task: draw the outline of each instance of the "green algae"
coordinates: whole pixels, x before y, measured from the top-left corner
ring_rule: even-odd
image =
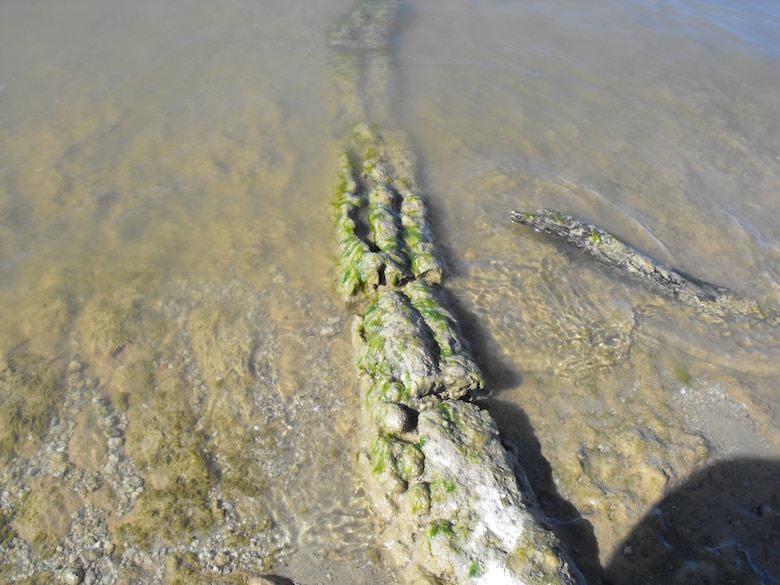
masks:
[[[235,573],[228,575],[221,575],[205,574],[203,565],[194,553],[171,553],[165,556],[164,563],[164,571],[166,582],[172,585],[205,585],[209,584],[222,585],[245,585],[249,584],[249,578],[245,575]]]
[[[208,493],[217,483],[217,475],[207,453],[207,436],[197,428],[197,418],[190,404],[187,390],[181,382],[174,380],[164,384],[153,397],[149,408],[139,407],[127,435],[126,450],[145,473],[146,489],[138,500],[128,521],[119,525],[116,530],[121,540],[146,549],[158,545],[160,540],[174,543],[184,534],[197,534],[205,532],[218,517],[211,507]]]
[[[353,128],[354,137],[365,145],[362,165],[363,175],[362,186],[356,181],[353,158],[348,151],[342,151],[338,157],[334,205],[338,251],[336,287],[346,300],[362,292],[370,293],[372,289],[382,285],[397,287],[414,277],[433,283],[440,282],[444,268],[440,253],[435,245],[428,218],[428,209],[421,194],[409,191],[408,187],[413,184],[412,169],[406,140],[397,138],[389,146],[376,129],[366,124],[356,124]],[[362,221],[358,221],[357,209],[365,204],[366,196],[369,206],[365,220],[368,233],[364,235]],[[388,164],[386,151],[388,147],[394,156],[394,163]]]
[[[13,518],[6,518],[12,521],[13,529],[17,535],[29,542],[38,557],[45,559],[52,556],[60,540],[70,529],[71,521],[70,515],[74,508],[73,500],[74,496],[70,489],[48,479],[36,480],[31,482]]]
[[[381,157],[379,153],[374,146],[369,146],[366,150],[364,156],[364,160],[363,169],[370,173],[370,169],[374,167],[382,161]]]
[[[339,251],[337,262],[337,288],[347,300],[358,293],[379,285],[399,286],[414,276],[432,283],[440,282],[445,267],[434,240],[428,217],[428,209],[421,194],[411,192],[409,188],[414,182],[407,141],[392,134],[394,141],[388,144],[374,127],[362,123],[353,126],[353,136],[365,145],[362,167],[364,183],[362,190],[368,193],[369,210],[366,218],[370,241],[357,234],[359,229],[355,210],[364,203],[363,197],[356,195],[360,187],[355,179],[352,157],[348,152],[340,153],[338,161],[338,182],[335,190],[336,228]],[[370,272],[358,269],[362,256],[375,250],[381,259],[381,265],[377,267],[375,259]],[[375,271],[380,275],[376,281],[369,282],[355,271],[367,276]],[[393,163],[387,164],[387,149],[393,153]]]
[[[673,372],[674,376],[679,382],[685,386],[690,386],[692,379],[691,375],[685,367],[681,364],[676,362],[674,365],[674,368]]]
[[[475,509],[474,501],[483,502],[486,485],[498,515],[506,512],[514,524],[534,520],[510,513],[503,500],[516,498],[516,478],[507,467],[506,455],[499,445],[496,431],[491,434],[488,415],[457,400],[471,392],[478,395],[485,389],[485,381],[460,333],[455,316],[440,293],[426,285],[440,284],[445,268],[430,225],[429,211],[422,195],[414,190],[414,165],[408,140],[401,133],[381,132],[366,124],[353,125],[353,138],[363,143],[362,171],[357,188],[370,207],[357,214],[349,202],[337,207],[336,235],[339,246],[340,293],[348,298],[362,291],[369,301],[362,318],[353,320],[353,334],[369,428],[358,461],[366,462],[374,481],[376,511],[388,524],[382,537],[393,541],[393,552],[409,583],[460,582],[480,576],[480,564],[469,550],[475,519],[485,511]],[[341,265],[362,258],[349,247],[361,247],[355,239],[382,258],[379,282],[372,287],[361,281],[357,265]],[[360,2],[357,9],[338,25],[334,45],[350,50],[357,45],[342,40],[357,13],[380,10],[381,3]],[[367,55],[368,82],[382,81],[381,62]],[[470,485],[475,462],[487,484]],[[489,451],[490,470],[480,470],[484,449]],[[478,543],[502,558],[495,542]],[[413,552],[427,544],[431,559]],[[432,508],[446,518],[430,518]],[[497,532],[486,539],[504,537]],[[352,32],[360,42],[362,32]]]
[[[125,409],[133,402],[137,403],[149,399],[154,395],[156,384],[154,362],[145,357],[129,362],[124,369],[124,398],[120,401],[125,404]]]
[[[0,508],[0,547],[6,547],[10,544],[12,539],[17,535],[13,527],[13,523],[14,515]]]
[[[204,534],[219,517],[209,506],[208,491],[215,485],[213,480],[205,482],[184,477],[173,480],[166,488],[149,489],[139,498],[132,515],[132,519],[116,527],[116,536],[120,542],[126,542],[145,550],[150,550],[164,542],[176,544],[184,534],[195,536]]]
[[[448,497],[454,494],[457,490],[457,486],[453,481],[446,478],[441,478],[430,481],[429,485],[431,502],[434,503],[441,503],[446,501]]]
[[[400,243],[400,227],[393,205],[394,195],[385,185],[376,185],[369,194],[369,204],[368,221],[373,241],[380,251],[385,265],[385,283],[393,286],[398,286],[411,276],[406,254]]]
[[[41,530],[35,535],[30,543],[38,556],[45,559],[52,557],[59,542],[59,538],[52,534],[44,530]]]
[[[561,584],[567,583],[570,581],[562,579],[562,573],[568,570],[567,563],[563,561],[556,552],[559,545],[548,533],[536,533],[534,539],[528,540],[521,537],[521,542],[507,559],[507,567],[519,574],[527,577],[529,585],[547,585],[552,583]]]
[[[396,403],[408,403],[411,397],[411,395],[405,387],[394,379],[380,376],[370,388],[366,392],[365,404],[369,410],[373,409],[377,401]],[[378,339],[373,349],[376,350],[384,345]]]
[[[439,366],[446,389],[446,395],[450,398],[459,398],[467,393],[478,394],[483,392],[486,386],[483,376],[470,351],[462,340],[455,315],[447,306],[442,294],[424,283],[414,282],[407,285],[404,290],[432,333],[437,345],[439,354]]]
[[[402,235],[411,260],[411,266],[415,277],[431,284],[437,284],[441,282],[446,269],[441,253],[437,245],[430,225],[429,210],[422,195],[402,188],[401,217],[402,229]]]
[[[447,539],[449,545],[451,546],[451,542],[456,536],[451,521],[438,521],[429,526],[426,533],[426,538],[428,545],[428,550],[432,556],[434,553],[433,548],[435,539],[443,537]]]
[[[408,482],[417,479],[423,474],[424,468],[424,457],[418,446],[411,444],[405,444],[396,458],[396,467],[401,478]]]
[[[364,122],[360,122],[353,125],[352,130],[352,134],[358,141],[369,145],[374,144],[379,140],[378,127],[375,123],[370,125]]]
[[[358,236],[356,223],[352,216],[358,208],[364,205],[363,199],[357,196],[357,184],[355,180],[352,160],[348,152],[342,151],[337,158],[338,180],[335,191],[334,209],[338,248],[338,255],[336,265],[336,288],[344,298],[350,298],[369,287],[376,287],[380,282],[380,273],[384,265],[383,259],[371,249],[369,245]]]
[[[350,298],[369,287],[376,287],[380,282],[380,272],[383,266],[382,258],[370,249],[371,248],[353,233],[341,241],[338,259],[337,288],[344,298]]]
[[[444,402],[440,402],[437,406],[437,411],[441,414],[443,419],[448,423],[452,423],[454,421],[452,412],[448,404]]]
[[[95,342],[103,353],[113,357],[123,350],[128,343],[139,337],[139,325],[141,321],[140,306],[139,302],[128,299],[120,303],[115,303],[107,301],[101,303],[93,309],[91,315],[95,322]]]
[[[11,456],[21,444],[29,439],[36,441],[42,438],[56,412],[56,405],[62,398],[63,390],[62,383],[63,371],[60,367],[41,356],[20,352],[13,352],[7,356],[8,368],[0,373],[0,386],[4,388],[0,398],[0,456]]]
[[[433,339],[422,318],[405,295],[396,291],[383,291],[376,295],[374,302],[366,311],[363,324],[367,345],[367,350],[359,365],[373,375],[398,380],[414,398],[419,398],[433,391],[436,382],[437,366]]]
[[[425,483],[411,483],[406,493],[406,498],[410,501],[411,512],[416,515],[425,515],[430,512],[431,502],[431,495],[429,486]]]
[[[374,440],[371,447],[371,451],[372,473],[377,477],[389,474],[396,476],[398,475],[393,447],[393,443],[385,437],[377,436]]]
[[[42,570],[44,571],[39,571],[30,577],[20,579],[16,579],[13,581],[15,585],[49,585],[55,581],[55,576],[53,572],[49,570]],[[0,576],[2,576],[1,572]]]

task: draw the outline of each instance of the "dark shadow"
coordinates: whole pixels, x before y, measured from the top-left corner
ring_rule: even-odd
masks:
[[[522,383],[522,373],[512,365],[500,359],[502,348],[487,328],[480,323],[480,319],[473,314],[456,298],[445,288],[441,290],[447,303],[452,309],[458,319],[463,341],[467,343],[484,377],[488,389],[494,393],[519,387]]]
[[[780,461],[752,459],[719,462],[696,473],[662,500],[639,524],[626,539],[604,571],[606,576],[613,585],[643,584],[688,585],[780,585]]]
[[[255,578],[255,582],[259,585],[296,585],[296,583],[290,579],[281,576],[275,575],[263,575]]]
[[[742,459],[718,462],[697,472],[663,498],[631,532],[605,567],[600,565],[598,544],[591,524],[580,515],[576,507],[559,495],[553,479],[551,467],[545,458],[527,414],[515,404],[492,398],[484,403],[498,426],[504,445],[516,458],[519,476],[525,475],[538,501],[545,520],[558,535],[590,585],[780,585],[780,460]]]
[[[559,495],[552,476],[552,468],[543,455],[529,418],[523,410],[513,403],[491,398],[487,403],[487,408],[498,427],[504,447],[516,457],[516,465],[526,477],[538,501],[546,522],[554,531],[568,549],[575,563],[585,576],[589,585],[597,585],[603,582],[597,541],[591,524],[581,516],[577,508]]]

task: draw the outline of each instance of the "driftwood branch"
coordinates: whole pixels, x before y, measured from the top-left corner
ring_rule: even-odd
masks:
[[[762,320],[779,318],[776,314],[758,305],[755,301],[739,298],[729,289],[700,280],[677,270],[665,268],[649,257],[621,241],[605,230],[569,215],[555,210],[543,209],[533,213],[512,211],[510,216],[512,221],[531,228],[537,232],[565,242],[585,251],[600,262],[634,279],[648,284],[657,291],[677,299],[710,315],[721,317],[738,315]]]

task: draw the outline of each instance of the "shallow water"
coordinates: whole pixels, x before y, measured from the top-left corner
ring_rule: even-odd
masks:
[[[326,49],[328,28],[353,2],[233,2],[103,3],[4,2],[0,10],[0,364],[2,521],[15,531],[0,543],[15,564],[2,566],[3,578],[70,565],[92,566],[111,579],[211,576],[277,571],[305,582],[394,582],[376,557],[373,519],[352,466],[358,417],[345,311],[330,285],[333,249],[327,197],[334,147],[344,134],[331,84],[333,53]],[[509,209],[559,208],[601,226],[664,263],[777,308],[780,303],[780,62],[780,16],[771,2],[556,2],[430,2],[406,4],[393,52],[396,80],[389,101],[391,123],[409,132],[419,154],[419,171],[452,272],[446,284],[496,396],[490,409],[529,466],[533,481],[563,531],[578,513],[588,521],[598,552],[582,543],[581,563],[625,568],[634,551],[629,544],[662,500],[714,460],[775,462],[780,454],[779,329],[766,324],[705,318],[608,271],[582,255],[508,223]],[[77,535],[98,525],[113,549],[78,550]],[[756,573],[780,579],[776,561],[758,559]],[[772,489],[743,509],[780,505]]]

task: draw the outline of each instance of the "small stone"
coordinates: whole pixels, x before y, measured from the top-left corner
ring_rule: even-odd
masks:
[[[381,429],[385,434],[392,435],[400,434],[406,431],[411,426],[409,417],[406,411],[399,405],[391,403],[380,403],[378,410],[378,414],[380,418],[379,423]]]
[[[108,439],[108,450],[113,451],[117,450],[122,447],[124,440],[120,437],[114,437]]]
[[[51,462],[51,470],[52,474],[56,477],[60,477],[66,473],[68,465],[68,457],[63,453],[56,452],[52,455]]]
[[[68,370],[71,373],[76,373],[81,371],[83,366],[80,362],[76,360],[73,360],[69,363]]]
[[[72,567],[66,567],[61,574],[61,581],[68,585],[78,585],[82,582],[84,577],[83,573],[80,569]]]
[[[335,328],[329,325],[325,325],[327,326],[324,326],[320,329],[319,334],[322,337],[330,337],[335,336],[337,332]]]
[[[105,437],[110,439],[113,438],[118,438],[122,436],[122,431],[117,428],[113,426],[108,426],[103,429],[103,433]]]
[[[84,580],[84,585],[93,585],[96,581],[96,577],[95,573],[91,570],[89,570],[85,573],[84,577],[83,582]]]
[[[144,480],[138,476],[134,475],[127,478],[126,483],[131,487],[135,489],[142,488],[144,484]]]

